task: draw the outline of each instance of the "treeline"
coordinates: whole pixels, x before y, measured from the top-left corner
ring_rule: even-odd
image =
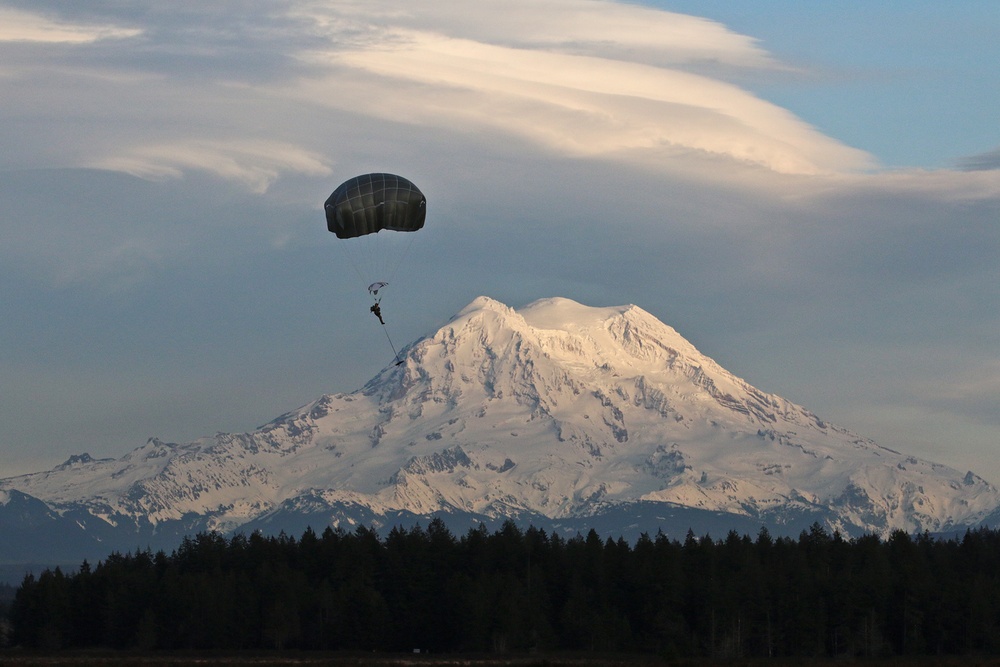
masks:
[[[795,539],[771,537],[764,529],[755,539],[733,533],[719,540],[689,534],[684,541],[644,535],[635,543],[601,538],[594,532],[568,539],[533,528],[522,530],[510,522],[492,534],[482,527],[457,538],[438,520],[426,528],[396,529],[383,538],[371,529],[307,531],[301,538],[205,534],[184,540],[176,552],[114,554],[92,567],[85,561],[78,572],[47,571],[25,577],[10,608],[14,644],[34,648],[247,649],[278,648],[456,652],[468,651],[580,650],[655,653],[662,655],[729,657],[941,655],[995,654],[1000,652],[1000,532],[980,529],[948,541],[896,532],[884,540],[872,535],[848,540],[815,526]]]
[[[0,648],[6,648],[10,643],[11,628],[9,623],[10,607],[15,595],[15,588],[5,583],[0,583]]]

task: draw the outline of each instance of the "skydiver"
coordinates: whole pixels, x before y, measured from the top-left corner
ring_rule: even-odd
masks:
[[[370,311],[376,315],[383,326],[386,325],[384,321],[381,314],[380,303],[376,302],[371,306]]]

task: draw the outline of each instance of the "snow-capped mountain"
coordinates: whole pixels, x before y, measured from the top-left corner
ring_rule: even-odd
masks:
[[[0,480],[0,526],[17,524],[18,508],[33,503],[33,522],[58,521],[105,546],[132,548],[203,529],[298,531],[307,525],[391,524],[438,514],[466,522],[496,522],[508,517],[575,532],[591,526],[608,535],[686,531],[718,535],[731,528],[754,534],[764,524],[773,532],[793,534],[815,521],[850,535],[895,529],[941,531],[977,524],[1000,506],[1000,492],[979,477],[884,448],[870,440],[826,422],[800,406],[757,389],[720,367],[671,328],[636,306],[593,308],[562,298],[542,299],[520,310],[480,296],[432,335],[407,346],[403,363],[387,368],[356,392],[326,395],[247,434],[220,434],[183,445],[153,439],[119,459],[94,460],[84,453],[49,471]]]

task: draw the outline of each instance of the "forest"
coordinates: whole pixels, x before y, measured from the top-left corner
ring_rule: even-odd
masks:
[[[172,552],[115,553],[93,566],[85,560],[76,572],[48,570],[24,578],[9,607],[12,644],[30,649],[229,650],[274,649],[517,653],[544,651],[620,652],[682,658],[985,656],[1000,654],[1000,532],[980,528],[949,539],[895,532],[885,538],[872,535],[848,539],[815,525],[797,538],[774,538],[764,529],[754,538],[732,532],[721,540],[689,533],[683,541],[644,534],[634,543],[601,537],[595,532],[570,538],[508,523],[492,533],[482,526],[456,537],[437,519],[425,527],[395,528],[383,537],[373,529],[307,531],[300,537],[203,533],[186,539]]]

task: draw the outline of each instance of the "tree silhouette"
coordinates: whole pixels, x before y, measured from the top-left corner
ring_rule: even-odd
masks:
[[[631,652],[741,660],[759,657],[872,657],[898,655],[996,655],[1000,650],[1000,533],[983,528],[949,540],[895,531],[884,540],[872,534],[848,540],[815,524],[796,538],[774,538],[764,529],[755,538],[731,532],[721,539],[688,533],[682,541],[644,534],[633,544],[592,532],[567,538],[507,522],[492,534],[482,525],[457,538],[439,520],[425,527],[393,527],[382,538],[373,528],[306,530],[301,537],[203,533],[184,539],[174,552],[113,553],[95,565],[85,562],[73,574],[56,569],[25,577],[9,605],[13,644],[35,649],[90,648],[181,650],[230,649],[284,649],[513,652],[554,650]]]

